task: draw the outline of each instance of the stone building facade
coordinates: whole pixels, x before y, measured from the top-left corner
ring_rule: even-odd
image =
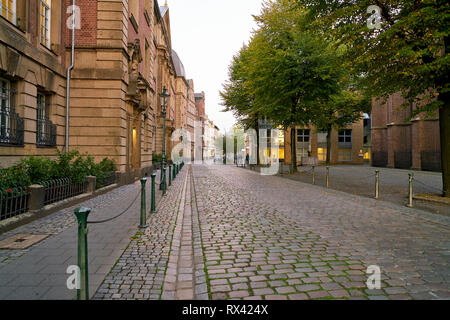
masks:
[[[68,150],[76,150],[93,156],[97,162],[106,157],[114,159],[129,183],[151,169],[153,155],[162,153],[163,119],[159,95],[165,86],[170,95],[166,118],[166,153],[170,159],[172,144],[170,138],[176,127],[190,127],[189,114],[192,119],[196,113],[192,80],[183,79],[187,89],[179,88],[172,52],[169,8],[166,4],[160,8],[156,0],[90,0],[77,2],[81,15],[80,28],[75,31],[74,67],[71,76]],[[1,98],[0,137],[0,167],[10,166],[25,156],[35,155],[56,156],[57,150],[65,152],[67,67],[71,64],[71,31],[65,22],[70,18],[69,8],[72,4],[71,0],[0,1],[0,94]],[[184,108],[177,95],[180,90],[184,92],[186,103]],[[177,110],[183,110],[177,117]]]
[[[58,150],[64,146],[65,110],[66,64],[64,44],[64,12],[65,8],[60,1],[2,1],[0,7],[0,167],[7,167],[18,161],[24,156],[35,155],[55,156]]]
[[[430,117],[421,114],[410,120],[409,119],[416,105],[412,104],[407,107],[402,107],[405,101],[399,92],[390,96],[385,103],[377,99],[373,99],[372,104],[372,164],[375,166],[382,166],[407,169],[419,169],[433,171],[441,171],[441,166],[439,118],[437,113]]]

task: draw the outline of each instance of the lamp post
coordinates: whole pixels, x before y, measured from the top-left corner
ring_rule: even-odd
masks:
[[[164,196],[166,193],[167,186],[166,183],[166,178],[165,169],[166,161],[165,148],[166,122],[166,115],[167,107],[170,96],[170,95],[167,91],[166,86],[165,88],[164,86],[163,91],[160,95],[160,104],[163,117],[163,126],[162,147],[162,157],[161,178],[161,182],[163,194]]]

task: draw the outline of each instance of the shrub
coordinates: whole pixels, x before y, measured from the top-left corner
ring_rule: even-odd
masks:
[[[73,182],[80,183],[84,181],[85,177],[91,175],[97,177],[97,187],[101,187],[108,173],[112,171],[116,171],[117,167],[113,159],[104,158],[100,163],[96,164],[93,157],[88,155],[82,155],[77,151],[71,151],[68,153],[63,153],[58,151],[58,155],[56,159],[52,160],[46,157],[41,157],[31,156],[23,159],[17,164],[9,168],[0,169],[0,190],[6,190],[10,188],[21,187],[26,187],[32,184],[36,184],[48,180],[63,178],[70,178]]]
[[[154,154],[153,153],[152,158],[153,163],[162,162],[162,154]]]

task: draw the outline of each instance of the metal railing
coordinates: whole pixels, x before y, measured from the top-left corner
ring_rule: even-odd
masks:
[[[24,120],[16,113],[7,109],[5,110],[0,110],[0,144],[17,145],[23,145],[24,141]]]
[[[51,122],[50,120],[46,119],[38,119],[37,122],[37,126],[36,143],[38,146],[42,146],[49,147],[56,146],[56,125]]]
[[[61,178],[63,179],[58,179],[46,181],[39,183],[41,185],[45,188],[45,192],[44,205],[51,204],[65,199],[79,195],[87,192],[87,181],[82,182],[78,183],[77,182],[73,182],[68,178]]]
[[[103,187],[106,187],[116,183],[116,174],[113,170],[112,172],[107,173],[103,178],[100,184],[102,188]]]
[[[0,190],[0,221],[20,214],[28,211],[29,205],[29,200],[30,192],[28,188],[13,188],[6,190]]]

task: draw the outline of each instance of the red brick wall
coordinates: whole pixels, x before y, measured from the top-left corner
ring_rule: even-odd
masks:
[[[146,0],[139,0],[139,17],[138,32],[137,34],[129,18],[128,25],[128,42],[131,43],[138,39],[139,39],[140,43],[140,47],[141,53],[143,60],[145,57],[145,38],[149,45],[149,49],[154,58],[156,55],[156,48],[153,41],[152,36],[153,20],[153,5],[152,5],[147,8],[148,14],[150,18],[150,26],[148,25],[144,15],[145,9]],[[142,62],[139,67],[142,74],[144,74],[144,63]],[[149,3],[153,4],[153,0]],[[155,85],[152,83],[153,87]]]
[[[400,93],[396,93],[388,98],[385,104],[381,104],[381,102],[374,99],[372,101],[372,149],[374,153],[379,152],[388,152],[388,166],[395,166],[394,156],[396,152],[411,152],[412,168],[421,168],[423,160],[421,155],[422,151],[439,152],[440,148],[439,133],[439,124],[438,120],[431,121],[419,120],[414,120],[408,124],[406,120],[410,117],[411,111],[409,106],[404,107],[401,105],[405,102]],[[421,120],[424,115],[420,115]]]
[[[77,47],[91,47],[97,45],[97,0],[76,0],[76,6],[80,7],[81,13],[81,30],[75,30],[75,43]],[[71,43],[72,31],[66,27],[66,22],[70,15],[71,14],[67,14],[67,7],[72,5],[72,0],[65,0],[65,6],[63,12],[62,21],[64,26],[65,34],[65,45],[70,47]]]
[[[195,105],[198,111],[198,117],[204,117],[205,115],[205,96],[204,92],[202,92],[203,98],[200,102],[196,102]],[[200,120],[198,119],[197,119],[198,121]]]

